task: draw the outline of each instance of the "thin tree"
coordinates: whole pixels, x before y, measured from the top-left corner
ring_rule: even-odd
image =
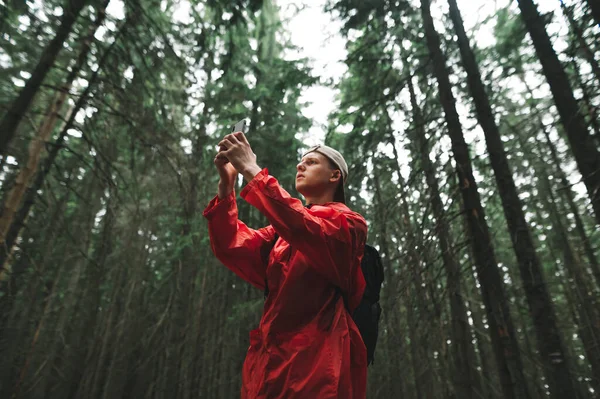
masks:
[[[456,1],[449,0],[450,14],[458,40],[462,61],[468,77],[467,81],[470,92],[473,97],[477,119],[484,132],[491,165],[493,169],[512,243],[518,262],[520,273],[533,321],[538,347],[547,376],[548,384],[553,398],[575,397],[575,390],[569,369],[564,344],[559,330],[555,312],[544,278],[540,261],[536,253],[529,226],[526,220],[508,162],[498,127],[494,119],[494,114],[480,74],[476,59],[470,45]]]
[[[598,84],[600,84],[600,66],[598,62],[595,58],[593,52],[586,41],[581,27],[576,20],[571,7],[565,5],[564,1],[560,0],[561,9],[567,18],[572,32],[578,44],[578,48],[583,54],[586,60],[589,64],[596,79]],[[571,47],[575,47],[575,43],[571,43]]]
[[[64,149],[64,142],[68,132],[75,123],[75,118],[79,110],[83,108],[88,101],[97,80],[100,74],[102,66],[106,63],[122,32],[121,28],[112,44],[106,49],[98,63],[98,67],[92,74],[88,81],[88,85],[79,96],[75,104],[58,137],[52,145],[48,155],[44,160],[36,176],[35,180],[27,190],[22,201],[22,205],[14,216],[6,233],[2,247],[0,247],[0,278],[4,274],[7,269],[7,262],[18,238],[20,235],[30,211],[35,202],[38,192],[43,186],[45,179],[53,165],[61,149]],[[10,284],[13,280],[12,275],[10,279],[0,279],[0,292],[8,292]],[[122,26],[123,29],[127,21]]]
[[[439,184],[435,175],[435,169],[429,157],[429,146],[426,139],[425,124],[421,110],[418,104],[411,76],[407,82],[412,110],[416,144],[419,149],[419,154],[423,170],[425,174],[430,193],[433,212],[436,223],[435,231],[438,239],[442,258],[447,277],[447,289],[450,302],[451,322],[450,334],[452,343],[451,348],[453,363],[452,372],[455,394],[461,398],[470,398],[477,394],[481,394],[481,388],[475,392],[476,381],[472,371],[475,367],[469,364],[470,331],[465,303],[462,295],[460,269],[460,265],[454,253],[449,224],[445,214],[443,203],[440,196]]]
[[[564,69],[559,60],[546,31],[544,20],[539,13],[533,0],[517,0],[521,11],[521,16],[529,33],[553,96],[558,112],[580,172],[587,189],[590,200],[595,213],[597,225],[600,225],[600,153],[589,132],[584,118],[580,111],[570,83]],[[600,7],[589,1],[592,9]]]
[[[14,185],[4,200],[4,207],[0,219],[0,248],[6,248],[6,253],[10,253],[13,245],[6,246],[6,238],[14,218],[22,204],[23,198],[33,176],[37,173],[39,162],[46,144],[60,116],[61,110],[68,97],[72,85],[86,63],[96,31],[102,24],[106,16],[106,8],[110,0],[105,0],[99,8],[95,21],[90,27],[88,35],[82,40],[82,46],[75,64],[69,73],[63,85],[57,92],[49,105],[45,116],[37,131],[37,135],[32,140],[29,147],[29,155],[26,163],[19,172]],[[65,122],[69,120],[74,107],[70,107],[62,118]],[[3,263],[0,263],[0,276],[3,269]]]
[[[463,202],[464,211],[474,255],[484,303],[486,307],[491,336],[496,358],[503,393],[506,398],[529,398],[530,396],[526,386],[520,352],[502,278],[499,272],[497,261],[489,230],[473,173],[468,147],[465,141],[458,115],[446,65],[446,58],[441,49],[440,38],[434,27],[429,0],[421,0],[421,11],[427,44],[439,90],[440,100],[443,107],[449,136],[451,140]]]
[[[536,105],[536,100],[532,89],[526,79],[524,73],[520,72],[518,76],[526,89],[528,100],[531,104],[530,106],[531,112],[535,118],[536,124],[543,134],[545,139],[545,146],[549,151],[551,163],[554,169],[554,173],[562,186],[561,193],[566,200],[569,207],[569,211],[573,214],[575,222],[576,230],[580,238],[581,245],[583,245],[586,256],[588,259],[590,267],[595,277],[597,286],[600,287],[600,265],[594,250],[589,234],[587,234],[582,216],[575,201],[575,193],[568,180],[564,170],[555,144],[551,139],[548,127],[544,123],[542,114]],[[518,131],[517,127],[512,127],[516,135]]]
[[[397,286],[398,280],[391,269],[391,246],[389,240],[387,221],[391,213],[388,206],[389,198],[384,197],[380,175],[380,168],[375,167],[371,178],[374,191],[375,213],[375,222],[379,231],[376,239],[379,244],[384,268],[386,285],[385,283],[382,288],[382,324],[386,325],[384,349],[389,353],[393,351],[396,355],[387,357],[388,387],[388,397],[405,397],[408,375],[397,375],[396,371],[400,366],[400,359],[406,359],[408,355],[405,350],[405,346],[402,340],[402,335],[396,328],[400,314],[396,306],[401,306],[396,301],[394,290]]]
[[[18,126],[21,120],[27,111],[33,99],[37,93],[45,77],[52,67],[61,49],[81,11],[87,2],[87,0],[67,0],[66,4],[63,8],[63,13],[59,27],[54,37],[48,44],[42,53],[39,61],[27,82],[0,122],[0,155],[6,156],[8,146],[15,134]]]

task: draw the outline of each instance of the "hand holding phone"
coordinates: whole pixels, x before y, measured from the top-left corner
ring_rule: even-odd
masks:
[[[247,134],[248,130],[248,124],[246,118],[244,118],[238,122],[233,125],[231,129],[231,133],[241,132],[245,134]],[[223,151],[226,150],[222,145],[219,149],[219,151]],[[225,163],[230,162],[224,156],[224,159]]]

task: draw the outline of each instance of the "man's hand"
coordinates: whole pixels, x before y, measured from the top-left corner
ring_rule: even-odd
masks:
[[[221,150],[219,152],[216,159],[224,157],[229,160],[229,165],[234,167],[238,172],[242,174],[247,182],[251,181],[253,177],[261,171],[261,169],[256,162],[256,156],[253,152],[250,145],[242,131],[237,133],[229,134],[218,144]]]
[[[214,159],[214,164],[216,165],[220,178],[218,189],[218,196],[220,200],[226,197],[234,190],[235,184],[238,174],[238,172],[228,160],[228,159],[223,156],[219,156],[219,153]]]

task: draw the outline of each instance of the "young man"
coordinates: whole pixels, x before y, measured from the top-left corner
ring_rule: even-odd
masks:
[[[344,203],[343,185],[348,173],[347,165],[340,153],[327,146],[315,146],[308,151],[297,166],[296,189],[306,198],[307,208],[299,200],[291,197],[265,169],[261,169],[244,134],[239,132],[225,136],[219,144],[221,150],[214,159],[220,178],[218,193],[205,210],[213,252],[222,263],[242,278],[260,289],[269,288],[259,328],[250,332],[250,344],[243,367],[241,398],[246,399],[364,399],[366,395],[367,363],[366,349],[358,329],[346,309],[342,295],[347,299],[348,308],[352,310],[360,303],[365,287],[365,281],[360,266],[367,234],[366,222],[361,215],[350,210]],[[248,183],[239,195],[265,215],[270,222],[269,226],[256,230],[251,229],[238,219],[234,188],[239,171]]]

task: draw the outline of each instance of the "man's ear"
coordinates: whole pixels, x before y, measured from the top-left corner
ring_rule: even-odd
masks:
[[[339,180],[341,177],[341,171],[339,170],[334,170],[330,178],[330,181],[334,182]]]

